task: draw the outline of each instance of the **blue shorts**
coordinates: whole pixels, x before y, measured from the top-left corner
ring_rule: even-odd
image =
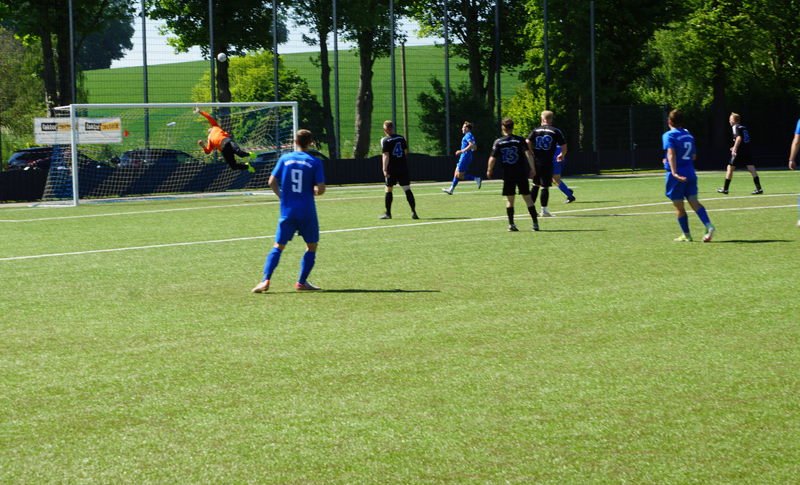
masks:
[[[295,232],[303,238],[306,244],[314,244],[319,242],[319,228],[318,219],[297,219],[291,218],[283,219],[279,219],[275,240],[276,243],[283,245],[287,244],[293,237]]]
[[[467,172],[468,169],[471,162],[471,157],[469,158],[464,160],[460,160],[457,165],[457,171],[460,172]]]
[[[564,161],[560,162],[555,161],[554,164],[553,175],[561,175],[563,166],[565,162]]]
[[[696,175],[692,177],[688,177],[686,182],[681,182],[674,177],[673,177],[671,173],[667,173],[666,178],[666,192],[665,194],[671,201],[696,200],[698,194],[697,179]]]

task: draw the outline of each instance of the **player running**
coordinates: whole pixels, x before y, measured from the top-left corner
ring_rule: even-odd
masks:
[[[539,231],[536,209],[528,185],[528,177],[533,178],[537,175],[532,155],[524,138],[513,134],[514,122],[511,118],[504,118],[501,123],[501,128],[504,136],[495,140],[488,163],[487,174],[487,179],[491,179],[494,165],[496,160],[501,160],[503,168],[503,188],[502,195],[507,197],[506,207],[509,224],[508,231],[517,233],[518,229],[514,223],[514,207],[515,195],[518,190],[525,201],[533,221],[533,231]]]
[[[476,181],[479,190],[481,187],[481,178],[470,175],[466,173],[471,162],[472,158],[472,153],[476,148],[475,138],[471,130],[473,126],[471,122],[465,121],[462,127],[462,132],[464,136],[461,143],[461,149],[456,151],[455,154],[460,157],[459,161],[455,170],[452,186],[448,189],[443,188],[442,190],[449,195],[452,195],[456,186],[460,180]]]
[[[213,117],[195,106],[194,113],[203,115],[209,122],[211,126],[208,130],[208,144],[206,147],[202,140],[198,140],[198,145],[203,149],[204,153],[209,154],[215,149],[221,152],[223,157],[233,171],[247,170],[252,173],[255,173],[255,168],[250,165],[249,162],[242,164],[236,162],[235,154],[243,158],[250,157],[250,154],[241,149],[232,139],[230,135],[221,128]]]
[[[664,165],[666,170],[666,196],[672,201],[675,208],[679,224],[683,233],[680,237],[676,238],[675,242],[691,242],[692,238],[689,229],[688,216],[684,207],[684,197],[707,229],[702,242],[710,242],[715,230],[703,205],[698,202],[697,176],[692,162],[696,159],[696,148],[694,138],[689,132],[682,128],[684,118],[682,113],[676,109],[669,113],[668,124],[671,129],[662,135],[662,142],[665,153]]]
[[[314,266],[319,237],[319,226],[314,197],[325,193],[325,182],[322,162],[317,158],[309,154],[308,150],[313,141],[310,130],[300,129],[296,135],[296,151],[282,155],[278,161],[268,181],[270,187],[280,200],[280,214],[273,248],[266,258],[264,270],[264,278],[260,284],[253,288],[252,293],[262,293],[269,289],[271,276],[279,263],[282,252],[296,232],[304,238],[307,248],[302,259],[299,277],[295,287],[298,291],[321,289],[306,280]]]
[[[541,188],[541,195],[542,217],[552,217],[547,208],[549,197],[549,189],[552,183],[554,168],[554,159],[556,146],[560,146],[562,151],[556,160],[562,162],[567,153],[567,144],[565,138],[560,130],[552,126],[553,112],[546,110],[541,112],[541,126],[532,130],[527,139],[528,146],[533,153],[536,165],[536,176],[533,181],[532,198],[534,204]]]

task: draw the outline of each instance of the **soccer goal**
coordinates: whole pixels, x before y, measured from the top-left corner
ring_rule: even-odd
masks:
[[[87,104],[56,108],[56,118],[37,118],[33,124],[37,142],[54,146],[43,198],[47,201],[68,201],[77,206],[82,199],[94,199],[166,194],[187,194],[265,188],[271,171],[281,154],[293,150],[293,139],[298,127],[297,102],[265,102],[261,103]],[[207,119],[192,109],[196,106],[211,115],[239,146],[252,155],[238,160],[249,162],[256,172],[231,170],[220,153],[205,154],[198,140],[206,144],[210,125]]]

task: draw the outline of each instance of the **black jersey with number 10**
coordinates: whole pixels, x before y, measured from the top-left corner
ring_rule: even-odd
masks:
[[[407,158],[404,151],[408,149],[407,142],[403,136],[395,134],[390,136],[385,137],[381,139],[382,153],[389,153],[389,159],[387,167],[387,172],[390,174],[406,171],[408,171]]]
[[[491,156],[502,162],[503,170],[503,180],[512,181],[527,180],[530,173],[530,168],[526,154],[529,150],[524,138],[513,134],[501,137],[494,142]]]

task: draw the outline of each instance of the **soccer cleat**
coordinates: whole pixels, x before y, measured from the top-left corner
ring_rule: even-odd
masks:
[[[718,193],[727,194],[729,193],[727,189],[721,188],[717,189],[717,191]]]
[[[710,242],[715,231],[715,227],[711,225],[707,226],[707,231],[703,238],[703,242]]]
[[[541,217],[553,217],[551,213],[545,210],[544,210],[538,215]]]
[[[453,195],[453,192],[452,187],[448,189],[446,188],[442,188],[442,191],[448,194],[449,195]]]
[[[797,227],[800,228],[800,220],[798,220]]]
[[[761,189],[756,189],[750,194],[753,195],[763,194],[763,190]]]
[[[575,201],[577,199],[573,196],[572,196],[567,199],[567,200],[562,203],[567,204],[568,204]]]
[[[379,215],[379,219],[390,219],[392,218],[390,214],[386,213],[385,213],[380,216]]]
[[[268,291],[270,283],[269,279],[264,279],[261,283],[251,290],[254,293],[260,293]]]
[[[534,222],[533,225],[532,231],[538,231],[540,230],[538,222]]]
[[[296,290],[301,291],[306,291],[321,290],[321,288],[317,286],[315,286],[311,283],[308,281],[304,282],[306,283],[297,282],[295,286]]]
[[[516,224],[510,224],[508,228],[508,231],[511,232],[518,232],[518,228],[514,225]]]
[[[411,218],[416,220],[419,219],[418,214],[417,216],[416,212],[412,212]]]
[[[690,237],[685,236],[687,235],[681,235],[681,236],[673,240],[676,242],[691,242],[694,240]]]
[[[481,189],[482,181],[481,177],[476,177],[476,179],[475,179],[479,190]]]
[[[252,166],[251,166],[249,162],[244,163],[246,164],[248,168],[248,172],[253,173],[257,172],[256,171],[256,169]]]

